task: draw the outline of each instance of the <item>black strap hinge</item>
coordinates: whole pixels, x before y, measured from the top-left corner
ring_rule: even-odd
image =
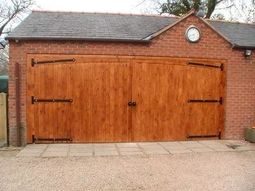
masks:
[[[218,103],[222,105],[223,103],[223,98],[222,97],[218,100],[211,100],[207,99],[209,100],[205,99],[192,99],[188,100],[188,103]]]
[[[71,99],[40,99],[33,96],[31,97],[32,103],[33,104],[40,102],[64,102],[71,103],[74,101]]]
[[[217,68],[221,69],[222,72],[224,69],[224,65],[223,64],[217,65],[213,65],[201,63],[193,62],[188,62],[188,65],[202,66],[205,67]]]
[[[54,142],[52,143],[59,142],[71,142],[73,141],[72,138],[39,138],[34,135],[32,135],[32,143],[41,142],[45,142],[43,141],[48,142]]]
[[[31,60],[31,66],[33,67],[38,64],[51,64],[58,63],[63,62],[61,63],[66,62],[75,62],[76,61],[75,58],[70,59],[66,59],[52,60],[38,61],[36,61],[33,57]]]

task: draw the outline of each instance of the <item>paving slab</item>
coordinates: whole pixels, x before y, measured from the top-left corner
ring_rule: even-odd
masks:
[[[102,150],[115,150],[116,148],[115,144],[95,144],[94,147],[95,150],[99,150],[97,149]]]
[[[68,147],[71,145],[69,144],[49,144],[48,147],[59,148],[64,147]],[[35,145],[36,145],[36,144],[35,143]]]
[[[126,151],[120,151],[120,155],[126,156],[127,155],[144,155],[144,153],[140,151],[134,151],[130,152]]]
[[[39,152],[44,152],[45,150],[45,148],[39,148],[41,149],[37,148],[25,148],[20,152],[32,152],[30,153]]]
[[[95,151],[95,156],[117,156],[120,154],[116,151]]]
[[[93,156],[93,152],[70,152],[69,151],[68,156],[73,157],[82,157]]]
[[[212,142],[206,141],[202,141],[200,142],[199,143],[205,146],[211,147],[220,146],[218,147],[222,146],[226,146],[220,142]]]
[[[246,145],[238,147],[235,149],[233,150],[240,151],[255,151],[255,147],[249,145]]]
[[[201,144],[197,141],[180,141],[179,143],[187,148],[201,148],[206,146],[202,144]]]
[[[224,144],[228,143],[235,144],[245,144],[247,143],[243,140],[218,140],[219,142]]]
[[[159,146],[141,146],[143,147],[139,147],[143,150],[149,150],[153,151],[160,150],[167,150],[163,148],[165,147]]]
[[[138,147],[137,143],[117,143],[117,145],[116,143],[117,147],[122,148],[129,148],[132,147],[130,148],[137,147]]]
[[[221,152],[226,151],[232,151],[232,149],[230,148],[218,141],[200,141],[200,143],[206,146],[206,147],[211,149],[215,151],[223,151]]]
[[[92,152],[95,150],[92,148],[83,148],[85,149],[77,148],[71,148],[70,147],[69,152]]]
[[[232,140],[225,140],[221,141],[222,144],[227,147],[233,151],[255,151],[255,144],[252,144],[244,141]]]
[[[50,145],[44,144],[28,144],[28,146],[27,144],[25,148],[34,149],[45,149]]]
[[[170,154],[170,152],[165,150],[144,150],[144,154],[145,153],[149,155],[155,155],[160,154],[161,155],[162,154],[166,155]]]
[[[42,146],[40,145],[41,146],[36,146],[34,147],[30,146],[26,147],[20,151],[17,155],[17,157],[37,157],[41,156],[41,155],[45,150],[47,147],[47,145]]]
[[[17,154],[18,155],[20,151],[18,150],[1,150],[0,148],[0,158],[3,157],[15,157],[16,156],[17,158]]]
[[[169,152],[161,145],[159,144],[155,145],[157,144],[153,145],[155,144],[151,145],[140,145],[140,147],[143,151],[144,153],[149,154],[169,154]]]
[[[222,143],[222,142],[218,140],[203,140],[198,142],[201,144],[210,145],[220,144],[219,145],[223,144]]]
[[[124,147],[122,148],[118,148],[120,152],[135,152],[143,150],[142,149],[138,147]]]
[[[68,152],[63,152],[57,151],[51,152],[53,151],[46,151],[40,156],[45,157],[50,157],[48,158],[53,157],[67,157],[68,156]]]
[[[70,144],[70,148],[92,148],[95,146],[92,144]]]
[[[254,151],[255,149],[255,143],[250,143],[249,142],[248,147],[250,147],[250,149]]]
[[[158,142],[139,142],[138,145],[142,147],[143,146],[159,146]]]
[[[191,151],[199,153],[208,152],[212,152],[215,150],[208,148],[204,147],[206,148],[190,148]]]
[[[40,157],[42,154],[42,152],[20,152],[15,156],[20,157]]]
[[[113,146],[115,147],[110,146],[112,147],[104,147],[98,146],[100,147],[94,147],[94,152],[110,152],[117,151],[117,147]]]
[[[68,144],[64,145],[59,145],[55,144],[57,145],[52,144],[50,145],[46,148],[46,151],[54,152],[55,151],[65,152],[69,150],[69,145]]]
[[[182,149],[184,150],[170,150],[168,151],[172,154],[179,154],[192,153],[192,151],[187,149]]]
[[[231,151],[229,152],[233,151],[234,151],[234,150],[228,147],[209,147],[215,151],[222,152],[228,152]]]
[[[174,145],[168,144],[163,144],[162,147],[167,150],[170,150],[168,149],[173,150],[181,150],[186,149],[188,148],[183,145],[179,144],[172,144]]]
[[[160,149],[164,149],[164,147],[163,146],[159,144],[147,145],[139,144],[139,147],[143,149],[148,149],[155,150]]]
[[[115,147],[115,144],[113,143],[97,143],[92,145],[95,147]]]
[[[70,145],[69,150],[71,152],[93,152],[93,145]]]
[[[178,142],[159,142],[159,145],[161,145],[165,147],[182,147],[183,145]]]

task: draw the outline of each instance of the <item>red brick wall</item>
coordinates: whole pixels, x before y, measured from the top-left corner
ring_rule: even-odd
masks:
[[[26,144],[26,104],[25,100],[26,94],[26,54],[31,53],[79,54],[96,55],[132,55],[155,56],[185,57],[196,58],[202,58],[223,59],[227,60],[227,98],[225,122],[225,131],[224,138],[229,139],[243,139],[243,128],[248,126],[255,125],[255,59],[245,59],[243,55],[243,50],[233,50],[230,44],[200,20],[194,16],[190,16],[175,26],[154,39],[148,44],[128,43],[94,42],[70,41],[21,41],[17,43],[13,41],[10,42],[10,62],[9,101],[9,117],[10,139],[11,145],[17,145],[18,135],[16,120],[15,84],[14,67],[15,63],[19,63],[21,79],[20,80],[20,88],[21,94],[20,98],[21,116],[21,138],[22,144]],[[186,41],[184,35],[187,27],[192,24],[195,25],[201,29],[202,37],[199,43],[190,44]]]

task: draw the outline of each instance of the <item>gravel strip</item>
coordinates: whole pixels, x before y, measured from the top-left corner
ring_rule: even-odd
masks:
[[[54,158],[35,158],[31,157],[27,158],[13,157],[0,157],[0,190],[9,191],[14,191],[18,190],[27,191],[33,190],[40,191],[48,190],[55,191],[98,190],[158,190],[162,191],[167,190],[190,191],[206,190],[209,191],[255,191],[255,151],[244,151],[242,152],[221,152],[199,153],[191,153],[170,155],[136,156],[91,157],[76,157]]]

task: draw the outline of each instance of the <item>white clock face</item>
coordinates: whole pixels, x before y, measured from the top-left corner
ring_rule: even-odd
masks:
[[[199,41],[200,37],[200,31],[194,26],[192,26],[188,28],[186,32],[186,36],[187,40],[191,42],[195,42]]]

